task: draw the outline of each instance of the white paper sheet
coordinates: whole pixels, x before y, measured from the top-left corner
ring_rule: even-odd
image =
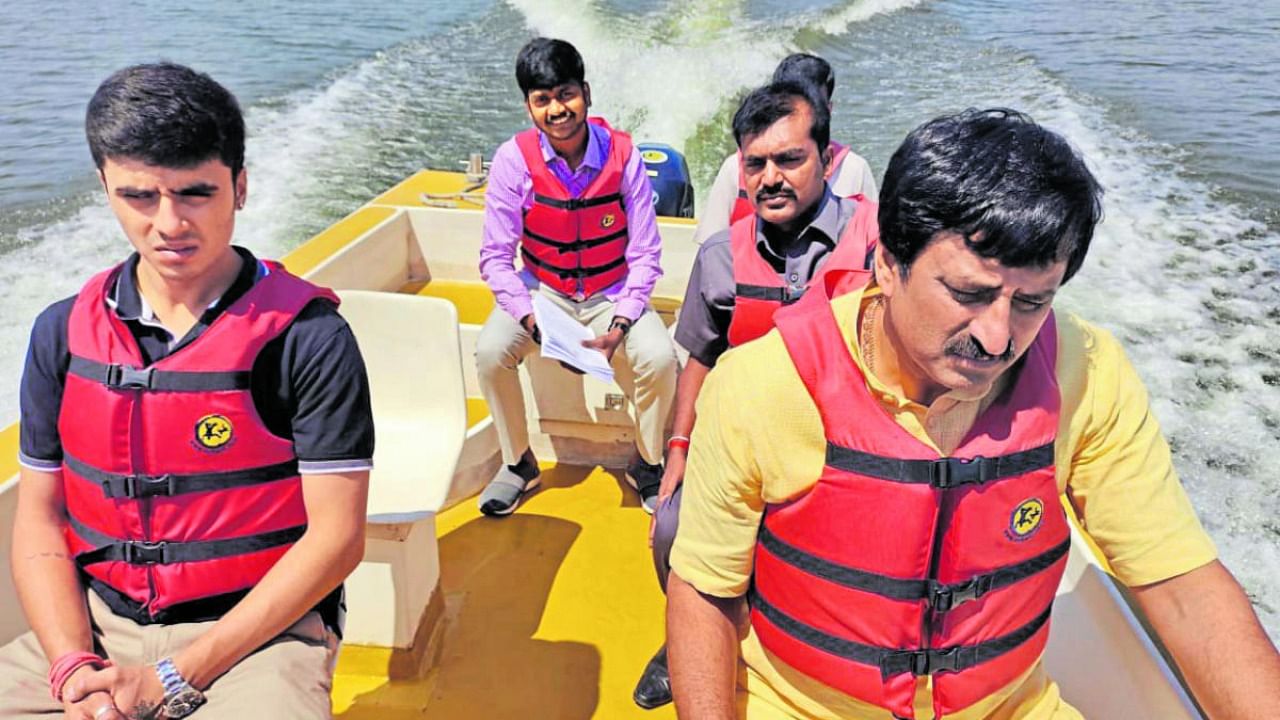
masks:
[[[534,292],[532,296],[535,317],[541,336],[540,354],[544,357],[561,361],[583,371],[590,376],[607,383],[613,382],[614,372],[601,351],[584,347],[581,342],[595,338],[590,328],[580,323],[540,293]]]

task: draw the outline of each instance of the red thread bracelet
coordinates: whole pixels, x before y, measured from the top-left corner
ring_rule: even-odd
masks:
[[[65,654],[52,663],[48,675],[51,694],[55,701],[62,702],[62,688],[73,673],[87,665],[93,665],[98,670],[112,665],[111,661],[104,659],[95,653],[84,651],[74,651]]]
[[[672,436],[667,442],[667,449],[673,449],[678,447],[687,451],[690,446],[690,441],[688,437],[676,435],[678,436]]]

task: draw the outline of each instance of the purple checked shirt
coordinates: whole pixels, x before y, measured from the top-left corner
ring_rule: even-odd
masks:
[[[538,282],[527,270],[515,271],[515,261],[523,231],[523,212],[532,206],[533,194],[531,175],[514,138],[502,144],[493,155],[485,198],[485,211],[479,267],[482,277],[495,295],[498,305],[517,321],[532,312],[531,289],[538,287]],[[657,229],[652,188],[638,152],[633,152],[625,163],[621,188],[627,215],[629,237],[625,252],[628,269],[626,277],[604,291],[605,297],[616,304],[615,315],[634,322],[643,312],[660,274],[661,239]],[[589,123],[588,144],[584,159],[576,171],[571,171],[564,159],[556,155],[545,136],[539,132],[543,158],[552,172],[574,198],[578,197],[603,168],[609,154],[610,138],[607,129]]]

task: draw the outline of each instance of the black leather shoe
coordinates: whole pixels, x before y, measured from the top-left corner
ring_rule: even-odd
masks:
[[[646,709],[653,709],[669,703],[673,700],[667,662],[667,649],[665,644],[648,663],[645,668],[633,694],[633,700],[640,707]]]

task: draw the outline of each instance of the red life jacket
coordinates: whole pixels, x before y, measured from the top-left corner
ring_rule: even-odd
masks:
[[[545,163],[537,128],[531,128],[516,135],[515,139],[532,176],[533,205],[524,211],[521,253],[525,265],[539,281],[568,296],[580,293],[585,299],[626,278],[628,269],[625,256],[628,239],[627,218],[622,193],[623,172],[633,147],[630,135],[613,129],[602,119],[592,117],[588,121],[609,130],[610,148],[604,167],[578,198],[574,198]]]
[[[849,220],[831,254],[800,292],[793,292],[768,262],[761,257],[756,240],[756,218],[754,214],[737,222],[732,226],[730,239],[735,285],[735,304],[728,332],[729,346],[736,346],[765,335],[773,326],[773,315],[777,310],[798,300],[812,287],[821,286],[827,300],[863,286],[870,280],[869,268],[878,239],[877,205],[859,195],[854,198],[858,203],[854,216]]]
[[[912,718],[917,675],[933,675],[933,709],[939,719],[965,708],[1010,684],[1038,661],[1047,640],[1051,607],[1066,561],[1071,535],[1055,482],[1054,449],[1060,401],[1055,372],[1057,332],[1051,315],[1024,358],[1013,384],[981,416],[951,457],[943,458],[895,422],[876,402],[848,349],[828,303],[807,302],[778,314],[777,325],[799,374],[820,411],[827,440],[826,464],[816,485],[802,496],[766,508],[755,556],[754,581],[750,598],[752,624],[764,647],[791,666],[832,687],[903,718]]]
[[[743,157],[740,150],[738,156],[739,166],[737,198],[731,211],[730,224],[734,224],[741,219],[756,214],[745,185],[745,174],[742,167]],[[832,140],[829,144],[833,152],[833,158],[825,176],[828,181],[835,174],[849,152],[850,148]]]
[[[178,606],[190,608],[251,589],[306,530],[307,520],[292,440],[272,435],[257,413],[250,390],[250,371],[262,347],[281,334],[312,299],[325,298],[337,304],[337,296],[268,263],[269,272],[219,316],[196,341],[145,368],[138,345],[124,322],[105,305],[122,265],[97,275],[78,294],[68,324],[70,362],[58,425],[64,449],[63,478],[68,516],[67,541],[90,583],[105,596],[123,597],[144,622],[164,621],[165,611]]]

